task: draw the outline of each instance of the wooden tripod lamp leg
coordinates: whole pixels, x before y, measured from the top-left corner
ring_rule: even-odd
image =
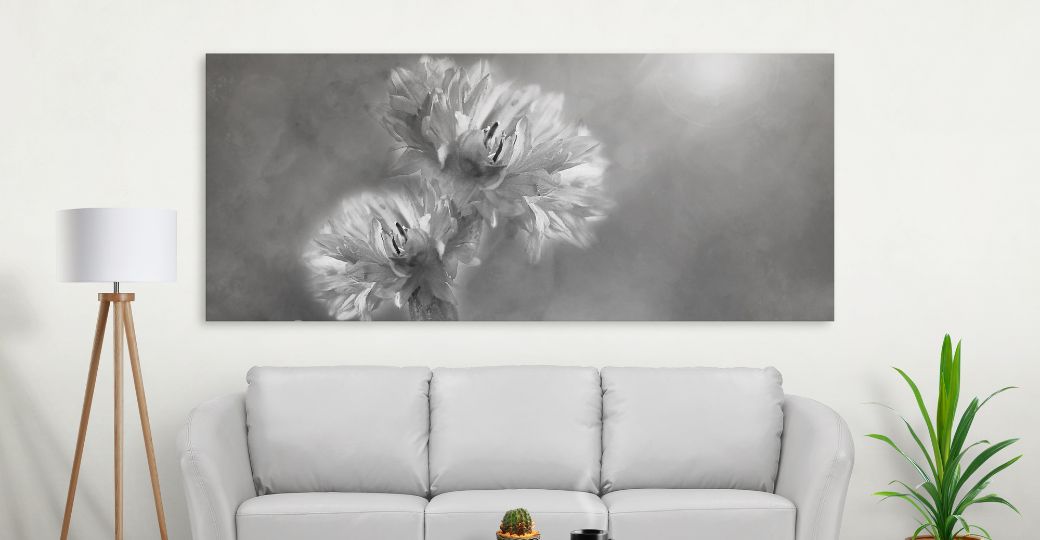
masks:
[[[130,360],[134,382],[139,413],[146,452],[158,524],[162,540],[168,540],[165,516],[162,501],[152,436],[143,380],[140,367],[136,335],[130,303],[125,303],[125,323]]]
[[[113,317],[114,401],[114,458],[115,540],[123,540],[124,532],[123,505],[123,439],[123,348],[125,343],[129,351],[132,372],[144,439],[156,511],[162,540],[168,540],[152,436],[139,360],[138,347],[130,303],[135,299],[133,293],[116,293],[99,293],[100,304],[74,459],[61,532],[61,540],[67,540],[69,532],[74,501],[96,381],[108,317],[111,311]]]
[[[115,301],[113,339],[114,363],[114,484],[115,522],[115,540],[123,540],[123,427],[123,361],[122,356],[124,344],[124,330],[123,317],[125,302]]]
[[[92,350],[77,440],[61,531],[61,540],[67,540],[68,536],[78,479],[82,458],[94,391],[109,311],[110,303],[102,300],[99,305],[99,309]]]

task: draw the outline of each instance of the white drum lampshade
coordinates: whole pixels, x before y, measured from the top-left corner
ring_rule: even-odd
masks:
[[[171,282],[176,280],[176,211],[166,209],[117,208],[82,208],[59,211],[59,280],[69,282]]]

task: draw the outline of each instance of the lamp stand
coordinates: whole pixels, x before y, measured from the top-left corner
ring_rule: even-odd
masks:
[[[123,345],[125,341],[129,351],[130,362],[141,423],[158,523],[162,540],[168,540],[150,424],[139,361],[138,349],[131,307],[131,303],[135,298],[134,293],[120,293],[116,282],[113,293],[99,293],[98,298],[100,303],[74,458],[61,532],[61,540],[67,540],[77,484],[107,321],[111,309],[113,317],[114,383],[114,432],[115,540],[123,540]]]

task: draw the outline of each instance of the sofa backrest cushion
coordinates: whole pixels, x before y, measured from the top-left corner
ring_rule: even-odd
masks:
[[[436,494],[461,490],[530,488],[598,492],[601,450],[601,391],[598,371],[594,368],[524,366],[520,367],[435,368],[431,385],[431,428],[430,451],[431,493]]]
[[[246,401],[247,440],[254,481],[258,494],[309,492],[366,492],[428,495],[429,481],[428,454],[430,369],[423,367],[352,367],[311,367],[299,368],[255,367],[249,371]]]
[[[740,489],[772,492],[778,470],[782,429],[784,396],[781,375],[776,369],[726,368],[607,368],[602,369],[604,419],[602,492],[641,488]]]

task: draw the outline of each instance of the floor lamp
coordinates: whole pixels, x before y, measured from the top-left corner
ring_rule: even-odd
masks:
[[[112,315],[112,344],[114,359],[114,437],[115,539],[123,539],[123,352],[125,343],[128,350],[161,538],[167,540],[167,534],[149,418],[139,360],[137,343],[131,306],[136,294],[120,291],[120,282],[168,282],[176,279],[176,213],[171,210],[116,208],[83,208],[59,211],[59,229],[62,239],[59,257],[59,272],[61,281],[76,282],[109,282],[113,284],[113,292],[98,294],[99,308],[73,463],[61,532],[61,540],[67,540],[103,342],[108,318]]]

